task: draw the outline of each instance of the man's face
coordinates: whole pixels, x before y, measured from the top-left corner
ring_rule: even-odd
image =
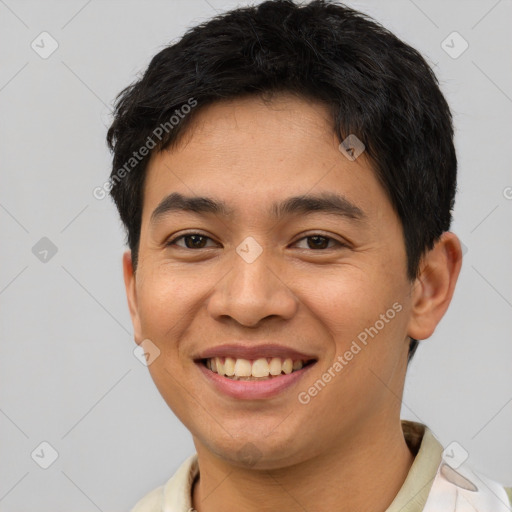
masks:
[[[149,339],[161,352],[148,369],[165,401],[193,435],[198,450],[203,449],[237,465],[248,456],[260,468],[287,466],[336,448],[341,439],[352,442],[398,417],[406,367],[412,283],[407,279],[405,246],[400,222],[363,153],[354,162],[341,153],[325,107],[283,94],[266,105],[256,97],[217,103],[200,111],[177,148],[154,155],[149,165],[145,185],[138,268],[134,278],[126,256],[125,269],[136,341]],[[281,345],[283,357],[293,349],[313,362],[296,373],[269,378],[274,383],[282,379],[282,389],[269,388],[268,380],[249,383],[212,375],[199,359],[206,351],[228,355],[216,347],[226,344],[257,348],[251,360],[276,356],[265,345]],[[195,211],[160,208],[159,215],[153,213],[167,196],[178,193],[186,198],[203,197],[224,204],[226,211]],[[286,202],[293,198],[331,199],[338,195],[337,207],[313,209],[314,201]]]

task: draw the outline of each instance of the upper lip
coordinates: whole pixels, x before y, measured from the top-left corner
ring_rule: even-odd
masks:
[[[289,347],[275,344],[246,345],[240,344],[225,344],[207,349],[193,358],[194,360],[207,359],[218,357],[231,357],[252,360],[260,358],[277,357],[284,359],[289,358],[293,360],[303,360],[308,361],[316,358],[309,354],[303,353]]]

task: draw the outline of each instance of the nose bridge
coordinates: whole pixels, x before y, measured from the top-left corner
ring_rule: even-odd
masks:
[[[237,248],[230,263],[231,269],[218,284],[210,300],[209,308],[210,313],[218,317],[223,316],[230,316],[238,322],[245,325],[255,325],[264,318],[271,316],[290,318],[295,313],[298,301],[294,293],[279,277],[279,270],[275,264],[275,259],[271,252],[256,244],[254,240],[246,239]]]
[[[246,258],[237,251],[237,255],[234,257],[233,270],[230,277],[232,290],[231,292],[239,295],[241,299],[253,295],[257,298],[266,299],[270,299],[272,292],[272,288],[275,288],[276,283],[274,283],[272,277],[276,278],[272,267],[272,259],[268,251],[263,252],[253,259],[252,250],[247,253],[248,258]]]

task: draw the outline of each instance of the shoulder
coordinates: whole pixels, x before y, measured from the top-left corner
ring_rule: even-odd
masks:
[[[165,484],[153,490],[136,503],[130,512],[160,512],[170,510],[178,512],[189,511],[192,507],[192,485],[199,473],[197,454],[193,454],[183,461],[174,474]]]
[[[450,445],[445,449],[426,425],[402,420],[404,436],[411,451],[416,454],[414,462],[403,486],[392,505],[387,512],[395,511],[418,510],[420,505],[423,512],[438,512],[442,510],[450,510],[454,512],[461,512],[467,510],[477,510],[481,512],[510,512],[509,503],[511,496],[511,489],[507,488],[478,471],[474,470],[467,462],[461,446]]]
[[[439,510],[448,510],[447,503],[455,505],[451,510],[457,511],[470,510],[477,510],[481,512],[510,512],[510,493],[504,486],[472,468],[466,464],[452,466],[443,459],[433,483],[424,511],[429,512],[435,512]]]
[[[164,486],[160,486],[150,492],[137,502],[130,512],[161,512],[162,508],[163,494]]]
[[[506,492],[511,505],[512,507],[512,487],[505,487],[505,490]]]

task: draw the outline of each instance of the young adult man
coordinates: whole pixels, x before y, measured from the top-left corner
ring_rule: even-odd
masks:
[[[425,425],[400,420],[400,408],[407,365],[418,341],[430,337],[450,303],[461,265],[461,245],[449,230],[456,186],[456,160],[450,111],[432,72],[420,54],[367,17],[341,5],[317,0],[301,7],[290,1],[274,1],[229,12],[195,28],[154,57],[143,77],[120,94],[108,139],[114,158],[110,190],[127,230],[129,248],[122,261],[135,340],[147,354],[150,373],[165,401],[192,434],[196,451],[167,483],[144,497],[133,510],[139,512],[196,510],[200,512],[251,510],[382,511],[507,510],[507,496],[501,486],[442,456],[443,448]]]

